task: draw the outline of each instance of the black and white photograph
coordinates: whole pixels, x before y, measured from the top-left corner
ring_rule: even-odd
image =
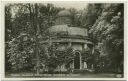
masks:
[[[4,26],[5,24],[4,31],[4,36],[5,40],[4,41],[5,48],[4,59],[5,57],[4,63],[5,67],[4,71],[5,78],[124,78],[124,3],[92,3],[81,1],[58,1],[44,2],[46,1],[38,3],[38,2],[17,3],[19,2],[14,3],[10,3],[6,2],[4,6]]]

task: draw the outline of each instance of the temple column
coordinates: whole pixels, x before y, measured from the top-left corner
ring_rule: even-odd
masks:
[[[80,69],[82,69],[82,61],[81,54],[79,52],[80,58]]]
[[[84,62],[84,69],[87,69],[87,64],[88,63]]]
[[[84,49],[87,49],[87,44],[84,44]]]
[[[74,69],[74,60],[73,58],[72,68]]]
[[[68,47],[71,47],[72,45],[72,43],[70,41],[68,44]]]
[[[87,62],[84,62],[84,69],[87,69]],[[86,43],[84,45],[84,49],[87,50],[88,50],[88,47]]]

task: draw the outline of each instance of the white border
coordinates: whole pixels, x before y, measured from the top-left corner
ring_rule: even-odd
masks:
[[[127,1],[123,1],[119,0],[118,1],[112,0],[114,1],[108,0],[105,1],[101,0],[100,1],[94,0],[86,1],[88,0],[84,1],[86,0],[64,0],[66,1],[60,0],[47,0],[43,1],[37,0],[38,1],[33,0],[29,1],[31,0],[23,0],[25,1],[21,0],[12,0],[14,1],[9,0],[7,1],[2,1],[0,7],[1,5],[1,20],[0,25],[1,23],[0,32],[1,36],[0,37],[1,37],[0,40],[1,44],[0,42],[1,51],[0,49],[1,53],[1,62],[2,68],[0,73],[2,76],[1,75],[2,80],[126,80],[127,76],[127,69],[126,71],[127,67],[126,65],[127,65],[126,59],[127,57],[126,55],[128,54],[127,47],[128,43],[127,39],[128,41],[128,36],[127,31],[128,33],[128,28],[126,28],[127,24],[127,20],[128,22],[127,17],[128,19],[127,14],[128,16],[127,11],[127,6],[128,8],[127,3]],[[4,36],[5,38],[4,29],[5,31],[4,26],[5,28],[4,23],[4,19],[5,21],[4,16],[4,7],[5,3],[41,3],[46,2],[50,2],[52,1],[57,1],[61,2],[59,1],[65,2],[70,1],[68,2],[75,1],[83,1],[89,3],[124,3],[124,78],[5,78],[4,71],[5,70],[4,66],[5,68],[4,63],[4,59],[5,61],[4,56],[5,56],[4,53],[5,53],[4,50],[5,52],[4,47]]]

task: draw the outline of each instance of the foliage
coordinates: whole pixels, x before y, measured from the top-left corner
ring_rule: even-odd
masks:
[[[33,42],[32,40],[31,42],[31,38],[26,34],[23,34],[23,33],[17,38],[12,39],[9,43],[8,42],[9,48],[7,54],[7,55],[9,58],[8,62],[9,61],[11,63],[13,71],[14,70],[29,70],[28,67],[31,68],[32,68],[33,64],[32,63],[32,59],[31,59],[34,53],[33,45],[34,47]]]
[[[32,61],[35,55],[36,57],[37,58],[36,54],[37,55],[40,54],[40,50],[42,50],[41,45],[39,44],[42,37],[42,36],[46,36],[46,33],[43,32],[52,25],[50,23],[52,22],[52,24],[54,23],[55,15],[61,8],[54,7],[53,5],[49,4],[45,5],[37,4],[23,3],[21,3],[17,4],[10,4],[5,7],[5,21],[7,24],[5,25],[6,29],[5,31],[6,35],[5,37],[7,42],[6,45],[6,64],[7,64],[6,67],[10,64],[11,64],[12,70],[17,70],[29,67],[30,65],[32,70],[35,65],[36,67],[36,64],[33,64],[32,66],[32,62],[28,62],[28,61]],[[25,42],[22,35],[22,33],[25,33],[27,38],[27,39]],[[30,49],[33,49],[33,53],[32,53],[27,52],[31,50]],[[5,69],[7,70],[11,69],[9,68]],[[34,54],[34,56],[32,55],[33,54]],[[39,5],[41,6],[38,6]]]
[[[103,43],[105,45],[104,49],[105,47],[104,53],[106,53],[109,57],[108,56],[110,63],[111,61],[111,66],[114,66],[110,68],[116,68],[117,70],[117,67],[122,68],[123,66],[119,64],[123,64],[120,62],[123,62],[123,25],[124,27],[123,22],[123,4],[114,4],[106,5],[108,4],[104,5],[103,12],[102,10],[101,16],[99,16],[95,23],[90,30],[90,33],[92,33],[94,38],[96,38],[98,42],[97,41],[97,45],[99,43]]]
[[[73,60],[74,56],[73,49],[72,48],[68,48],[64,50],[61,50],[57,49],[59,44],[52,44],[48,49],[48,53],[49,55],[48,59],[45,60],[47,60],[45,64],[47,66],[50,68],[52,68],[56,69],[57,66],[60,66],[64,64],[67,65]]]

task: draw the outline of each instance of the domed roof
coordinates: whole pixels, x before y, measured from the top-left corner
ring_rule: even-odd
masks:
[[[59,16],[70,16],[71,15],[70,11],[66,10],[63,10],[59,12],[58,15]]]
[[[87,30],[83,28],[75,27],[69,27],[66,25],[57,25],[55,26],[51,26],[53,27],[49,28],[49,32],[53,33],[51,32],[60,33],[67,32],[69,34],[67,35],[80,36],[87,36]]]

